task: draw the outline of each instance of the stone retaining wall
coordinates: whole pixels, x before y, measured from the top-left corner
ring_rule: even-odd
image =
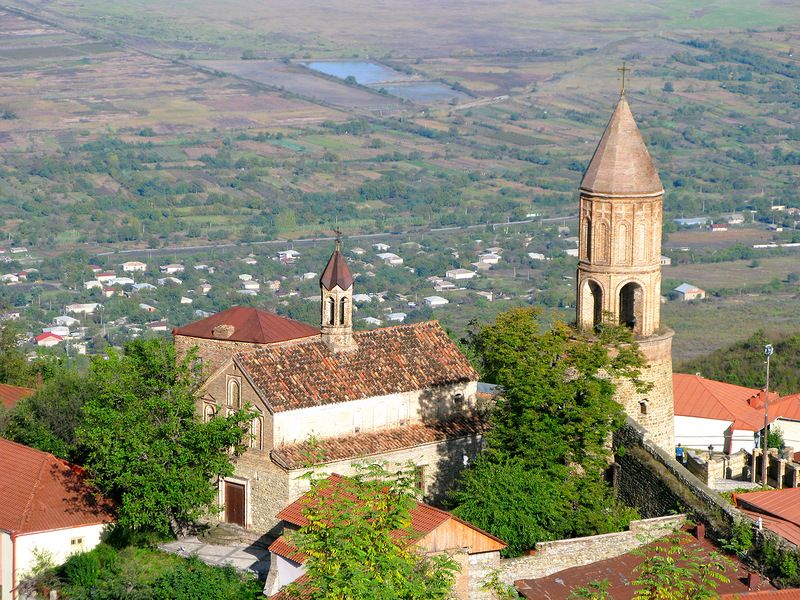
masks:
[[[628,531],[578,538],[536,543],[535,552],[531,555],[500,561],[500,579],[506,583],[511,584],[518,579],[534,579],[547,576],[562,570],[620,556],[674,531],[685,521],[685,515],[681,514],[631,522]]]

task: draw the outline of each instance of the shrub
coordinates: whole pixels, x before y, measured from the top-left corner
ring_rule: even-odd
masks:
[[[156,599],[167,600],[178,598],[185,600],[236,600],[255,597],[262,593],[255,581],[241,576],[230,566],[219,568],[210,567],[201,562],[198,558],[192,557],[187,561],[180,564],[160,577],[154,582],[152,590],[152,597]]]
[[[62,568],[63,575],[67,583],[73,585],[85,588],[90,587],[96,583],[100,574],[100,561],[97,555],[92,552],[73,554],[64,564]]]

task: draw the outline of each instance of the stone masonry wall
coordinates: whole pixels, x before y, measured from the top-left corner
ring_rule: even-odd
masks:
[[[650,439],[668,452],[672,452],[674,448],[674,406],[672,376],[672,364],[671,351],[673,332],[669,331],[662,334],[653,336],[638,341],[639,346],[647,361],[648,367],[642,370],[640,379],[653,385],[647,392],[639,392],[629,380],[616,381],[617,387],[615,398],[624,408],[629,416],[647,430]]]
[[[537,543],[534,554],[500,561],[501,580],[505,583],[510,584],[519,579],[534,579],[547,576],[565,569],[584,565],[620,556],[672,532],[680,527],[685,520],[685,515],[681,514],[631,522],[628,531],[579,538],[550,541]]]
[[[179,361],[192,348],[196,346],[198,350],[198,355],[201,360],[206,376],[210,376],[218,369],[231,357],[236,353],[254,350],[262,348],[263,344],[233,341],[221,339],[210,339],[198,338],[180,335],[174,335],[174,344]]]
[[[613,443],[617,456],[618,473],[616,479],[617,494],[626,504],[636,507],[644,517],[663,516],[677,510],[691,513],[692,517],[706,523],[711,532],[719,536],[726,536],[734,520],[741,519],[743,515],[676,461],[673,454],[662,449],[649,438],[649,433],[629,418],[625,425],[615,433]]]

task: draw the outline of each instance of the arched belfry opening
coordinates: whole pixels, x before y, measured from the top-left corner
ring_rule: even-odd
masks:
[[[633,282],[629,282],[620,289],[619,298],[619,323],[629,328],[637,335],[641,335],[643,326],[643,315],[644,293],[642,287],[637,283]]]
[[[581,327],[585,329],[593,329],[602,323],[603,311],[603,291],[600,285],[596,281],[589,279],[584,282],[582,292],[581,315]]]

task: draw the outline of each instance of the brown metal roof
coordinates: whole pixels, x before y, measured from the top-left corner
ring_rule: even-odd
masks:
[[[207,339],[215,339],[262,344],[268,344],[319,335],[319,328],[265,311],[250,307],[235,306],[226,310],[201,320],[173,329],[173,335],[177,335]]]
[[[0,530],[22,534],[78,527],[113,522],[113,517],[110,503],[97,496],[94,490],[86,483],[82,469],[50,454],[0,438],[0,493],[2,497],[0,504]]]
[[[572,590],[606,579],[610,585],[607,593],[616,600],[632,600],[637,590],[632,584],[636,577],[634,570],[644,559],[643,555],[628,553],[617,557],[563,570],[547,576],[536,579],[523,579],[514,582],[515,589],[525,598],[533,600],[563,600],[569,597]],[[746,581],[749,572],[743,563],[733,556],[729,556],[735,567],[726,569],[725,575],[731,580],[726,583],[720,582],[716,590],[718,594],[731,593],[745,594],[749,591]],[[707,539],[700,540],[687,536],[684,544],[690,548],[696,548],[706,553],[717,550]],[[775,588],[767,581],[761,581],[760,590]],[[652,553],[652,546],[655,542],[641,549],[647,553]]]
[[[589,192],[613,195],[630,195],[653,194],[663,192],[663,186],[628,105],[626,97],[622,95],[610,119],[580,184],[580,189]]]
[[[31,388],[15,386],[6,384],[0,384],[0,402],[7,408],[13,408],[20,400],[33,394],[35,390]]]
[[[438,322],[431,321],[353,333],[357,349],[350,352],[334,352],[325,342],[318,340],[288,345],[273,345],[252,352],[237,354],[234,359],[250,376],[263,398],[267,399],[273,411],[279,412],[406,392],[477,380],[479,376]]]
[[[337,285],[343,290],[349,289],[353,285],[354,279],[347,265],[344,257],[340,251],[337,242],[337,247],[331,256],[320,278],[320,285],[327,290],[331,290]]]

